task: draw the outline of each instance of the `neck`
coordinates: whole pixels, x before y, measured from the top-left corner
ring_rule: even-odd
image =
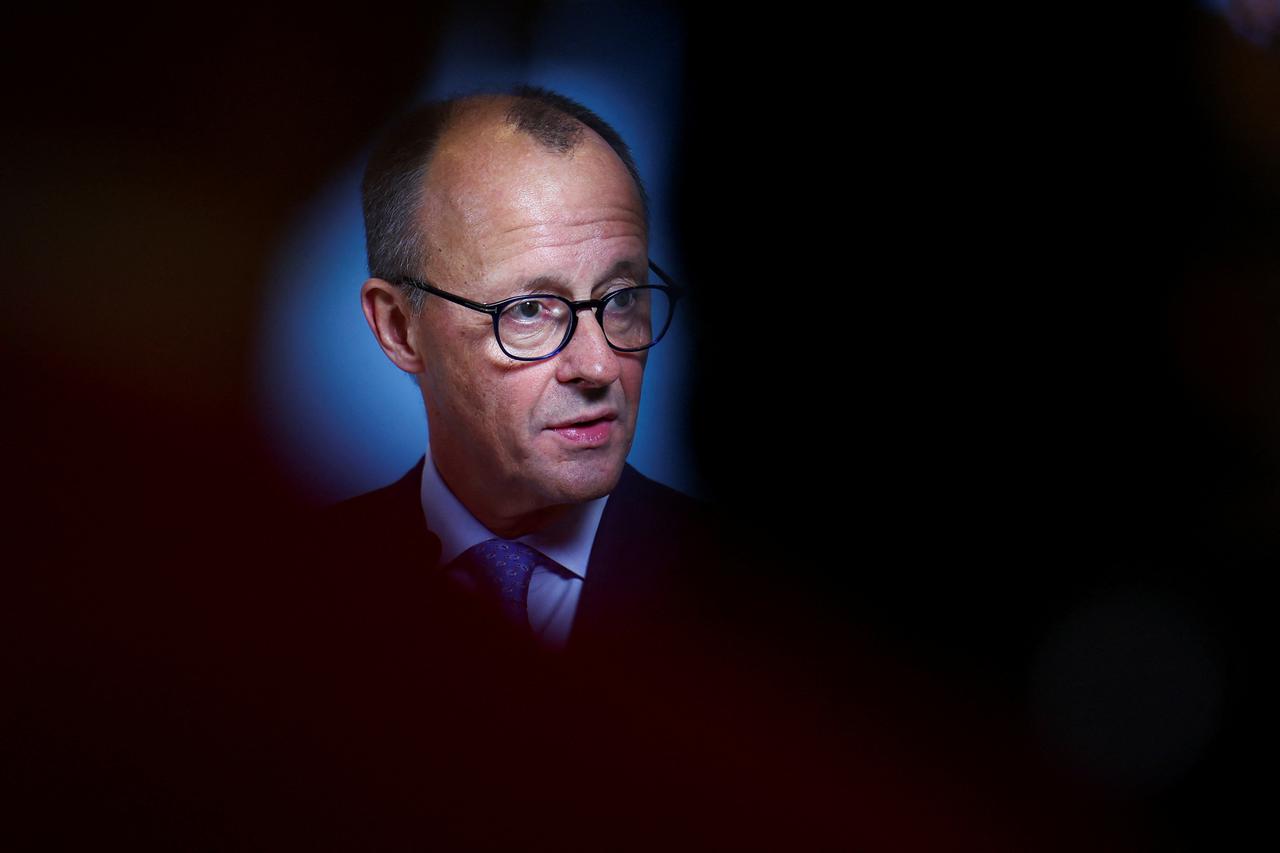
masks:
[[[514,539],[547,527],[562,517],[572,508],[572,504],[562,504],[526,509],[519,509],[495,505],[488,500],[492,495],[493,490],[477,492],[466,488],[468,478],[455,478],[432,457],[427,464],[433,464],[445,485],[472,516],[491,532],[504,539]]]
[[[540,509],[531,512],[513,516],[489,515],[467,506],[468,510],[488,529],[501,538],[512,539],[544,528],[561,518],[568,509],[568,504]]]

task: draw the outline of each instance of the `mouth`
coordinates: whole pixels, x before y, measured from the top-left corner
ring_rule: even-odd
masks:
[[[608,440],[616,426],[617,412],[604,412],[597,414],[589,414],[580,419],[551,426],[548,429],[570,443],[582,446],[595,446],[603,444]]]

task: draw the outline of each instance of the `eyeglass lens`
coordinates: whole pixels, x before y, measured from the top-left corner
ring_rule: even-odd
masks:
[[[571,306],[558,297],[545,296],[520,300],[506,307],[498,318],[499,341],[509,355],[522,358],[540,358],[551,354],[563,343],[571,323]],[[665,291],[650,287],[635,287],[616,292],[603,307],[603,332],[610,345],[618,349],[636,349],[650,346],[654,341],[654,335],[664,332],[670,316],[671,304]]]

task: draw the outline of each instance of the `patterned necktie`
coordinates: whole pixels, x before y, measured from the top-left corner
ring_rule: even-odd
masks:
[[[461,554],[450,564],[449,569],[462,568],[477,581],[483,593],[496,601],[509,621],[526,631],[532,632],[527,613],[527,598],[531,576],[536,565],[549,562],[547,557],[531,547],[520,542],[491,538],[474,546]]]

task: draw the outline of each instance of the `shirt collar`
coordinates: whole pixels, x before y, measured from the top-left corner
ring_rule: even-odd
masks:
[[[439,537],[441,544],[440,564],[446,565],[469,548],[486,540],[500,538],[478,521],[445,484],[434,464],[428,449],[424,463],[420,493],[422,508],[429,530]],[[591,550],[603,511],[609,495],[572,505],[564,515],[547,527],[519,537],[515,540],[529,545],[581,578],[585,578]]]

